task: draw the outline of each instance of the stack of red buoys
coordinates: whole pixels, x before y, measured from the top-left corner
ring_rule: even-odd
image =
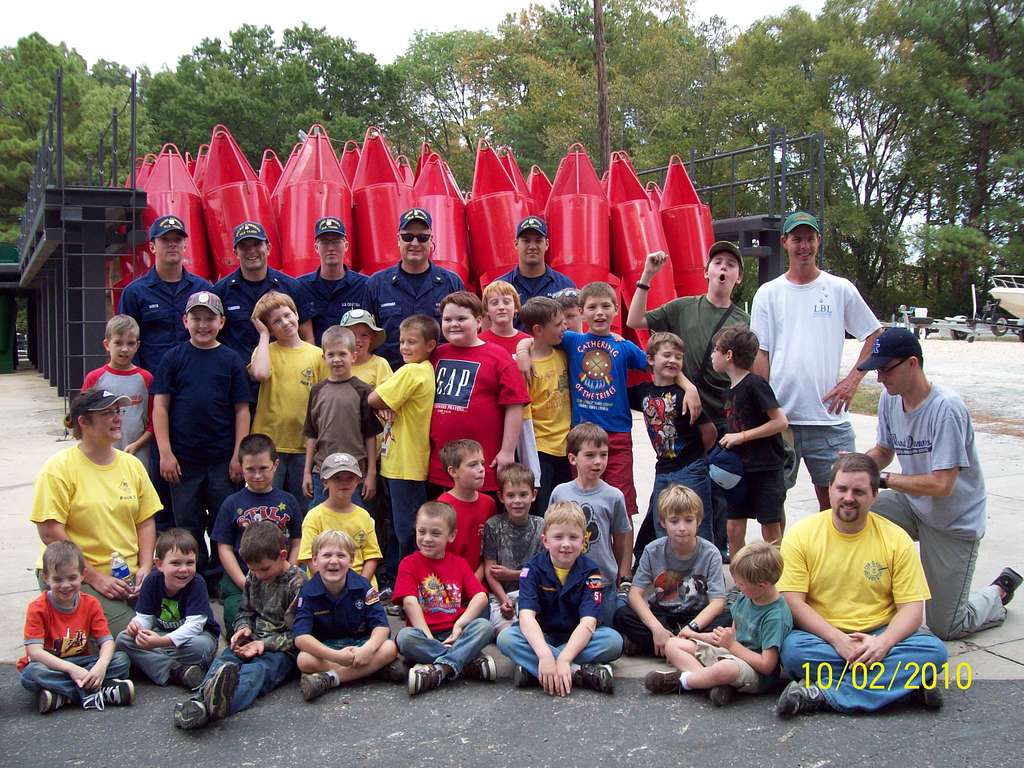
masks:
[[[340,162],[341,169],[347,183],[351,189],[354,183],[356,169],[358,165],[360,156],[360,148],[358,142],[349,139],[344,145]]]
[[[431,258],[434,263],[458,274],[465,284],[469,284],[470,277],[469,264],[469,251],[466,230],[466,203],[445,161],[437,153],[430,153],[418,163],[416,180],[413,190],[413,205],[423,209],[431,214],[434,251]]]
[[[344,224],[347,232],[352,230],[352,197],[327,133],[320,124],[314,124],[280,178],[272,196],[273,206],[277,213],[277,223],[282,245],[282,270],[288,274],[298,276],[315,270],[319,265],[319,258],[314,246],[313,230],[317,220],[326,216],[338,217]],[[351,266],[350,252],[346,254],[346,265]]]
[[[243,221],[254,221],[262,224],[268,235],[271,250],[269,260],[271,267],[280,268],[281,248],[268,190],[259,180],[247,159],[226,127],[218,125],[213,130],[203,178],[202,193],[204,212],[212,258],[218,279],[239,267],[233,249],[233,229]]]
[[[544,216],[552,188],[552,184],[542,169],[538,165],[533,165],[527,178],[526,183],[529,194],[531,215]]]
[[[515,230],[519,222],[529,214],[529,206],[526,196],[518,190],[501,159],[486,140],[481,139],[478,146],[471,196],[465,209],[470,240],[470,267],[481,289],[499,276],[511,270],[518,262],[518,254],[515,245]]]
[[[185,226],[188,236],[183,266],[190,272],[205,279],[213,278],[209,255],[202,200],[183,158],[175,145],[165,143],[146,181],[147,206],[143,213],[143,220],[146,230],[159,217],[173,215],[179,218]]]
[[[610,269],[609,246],[609,204],[592,163],[581,143],[573,143],[560,163],[548,197],[545,214],[548,226],[550,244],[548,260],[551,267],[568,275],[579,287],[594,281],[608,281]]]
[[[204,179],[209,149],[209,144],[201,144],[197,151],[192,171],[193,180],[201,195],[202,194],[204,185]]]
[[[283,172],[283,167],[276,153],[271,149],[266,149],[263,154],[259,171],[258,176],[261,182],[273,193],[280,178]]]
[[[702,294],[708,289],[704,273],[704,261],[714,240],[713,225],[709,206],[701,202],[680,158],[674,155],[670,160],[662,196],[660,215],[668,246],[668,251],[672,263],[676,293],[680,296],[690,296]]]
[[[412,188],[403,181],[399,169],[386,140],[379,128],[371,126],[367,131],[362,147],[352,189],[354,227],[358,236],[355,242],[354,267],[365,274],[371,275],[380,270],[394,265],[398,258],[398,223],[401,212],[413,207]]]

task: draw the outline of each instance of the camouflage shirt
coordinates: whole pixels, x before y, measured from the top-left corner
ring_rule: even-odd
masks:
[[[234,624],[234,631],[247,627],[252,631],[252,640],[262,640],[267,651],[294,652],[292,628],[298,595],[306,579],[302,568],[292,565],[272,582],[261,582],[252,571],[247,574],[237,617]]]

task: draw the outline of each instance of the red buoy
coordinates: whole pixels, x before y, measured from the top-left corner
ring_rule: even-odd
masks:
[[[386,140],[379,128],[371,126],[366,133],[354,179],[352,192],[354,228],[357,234],[353,258],[355,268],[368,275],[394,265],[398,258],[398,225],[400,213],[414,206],[412,190],[401,178],[399,169]]]
[[[515,245],[515,230],[518,222],[529,215],[529,205],[526,196],[518,190],[497,153],[486,140],[480,139],[478,146],[471,196],[467,204],[466,214],[470,240],[470,266],[482,289],[493,280],[513,268],[518,262],[518,254]]]
[[[544,215],[552,187],[552,183],[541,168],[537,165],[533,165],[526,180],[531,206],[531,215]]]
[[[548,260],[552,268],[569,275],[579,287],[594,281],[608,281],[610,268],[609,247],[609,204],[592,163],[582,143],[573,143],[560,163],[552,185],[545,212],[548,226],[550,244]]]
[[[264,150],[258,175],[261,182],[262,182],[272,194],[283,172],[283,167],[281,161],[273,150],[268,148]]]
[[[194,183],[202,195],[204,184],[204,179],[208,156],[209,148],[209,144],[201,144],[197,150],[192,174]]]
[[[345,142],[340,162],[341,169],[346,181],[351,189],[354,183],[356,169],[360,158],[360,150],[359,143],[353,140],[349,140]]]
[[[157,159],[157,154],[149,153],[144,156],[141,165],[137,168],[136,177],[136,189],[145,189],[148,178],[152,171]],[[130,178],[126,180],[126,186],[130,185]]]
[[[517,191],[525,197],[532,212],[533,208],[533,204],[529,188],[510,146],[503,146],[498,149],[498,153],[504,167],[510,178],[514,184]]]
[[[288,274],[298,276],[315,270],[319,265],[319,257],[314,246],[313,230],[316,221],[326,215],[341,218],[348,233],[352,225],[352,196],[326,131],[320,124],[314,124],[288,164],[288,169],[283,171],[272,198],[278,217],[277,222],[282,245],[282,270]],[[346,255],[346,265],[351,266],[350,250]]]
[[[660,210],[662,195],[662,191],[657,182],[655,181],[649,181],[645,187],[645,190],[656,210]]]
[[[243,221],[254,221],[262,224],[267,233],[271,247],[269,265],[274,268],[280,268],[282,253],[275,218],[271,207],[269,191],[259,180],[246,157],[226,127],[217,124],[213,130],[203,178],[202,198],[212,259],[218,280],[239,267],[233,249],[233,229]]]
[[[710,207],[701,201],[680,158],[675,155],[670,159],[661,204],[660,215],[668,246],[668,251],[672,263],[676,293],[680,296],[702,295],[707,289],[707,282],[704,276],[704,261],[714,238]]]
[[[177,147],[172,144],[165,144],[160,153],[147,180],[147,206],[143,213],[143,220],[146,230],[160,216],[175,215],[184,223],[188,236],[184,262],[186,270],[207,280],[213,277],[211,266],[201,197],[188,171],[187,166]]]
[[[403,183],[410,187],[414,186],[415,178],[415,174],[408,159],[405,155],[399,155],[396,159],[396,163],[398,167],[401,180]]]
[[[470,281],[469,252],[466,229],[466,203],[460,190],[453,182],[453,177],[444,160],[437,154],[431,152],[417,167],[418,175],[413,190],[413,205],[431,213],[434,250],[430,258],[434,263],[458,274],[466,285]]]
[[[195,161],[190,152],[186,151],[184,158],[186,166],[190,176],[193,178],[193,182],[194,184]]]

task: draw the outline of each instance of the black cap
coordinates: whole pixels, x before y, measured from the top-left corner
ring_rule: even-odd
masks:
[[[546,222],[541,218],[537,216],[530,216],[525,218],[518,224],[516,232],[516,238],[520,237],[525,231],[534,230],[544,237],[548,238],[548,230]]]
[[[424,223],[428,229],[432,228],[432,218],[428,212],[421,208],[413,208],[405,211],[401,214],[399,222],[399,230],[404,229],[411,221],[418,221]]]
[[[863,371],[876,370],[886,366],[890,361],[906,359],[913,356],[922,357],[922,350],[919,341],[912,331],[904,328],[888,328],[874,342],[871,356],[858,366],[858,370]]]
[[[269,238],[264,227],[259,223],[251,221],[245,221],[235,227],[233,234],[233,247],[236,247],[242,240],[251,238],[268,242]]]
[[[87,413],[103,411],[120,402],[126,406],[131,405],[131,397],[127,395],[114,393],[103,389],[90,389],[82,392],[71,402],[70,413],[72,421]]]
[[[345,227],[340,217],[335,217],[329,216],[318,219],[315,224],[314,231],[314,237],[317,238],[327,234],[333,234],[344,238],[347,237]]]

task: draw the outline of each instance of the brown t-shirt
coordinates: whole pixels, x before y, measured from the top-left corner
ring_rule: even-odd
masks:
[[[323,459],[333,453],[342,452],[350,454],[359,461],[362,471],[366,470],[366,456],[365,439],[379,434],[384,428],[367,401],[371,387],[355,376],[345,381],[320,381],[311,388],[303,432],[305,436],[316,440],[313,464],[313,471],[318,472]]]

